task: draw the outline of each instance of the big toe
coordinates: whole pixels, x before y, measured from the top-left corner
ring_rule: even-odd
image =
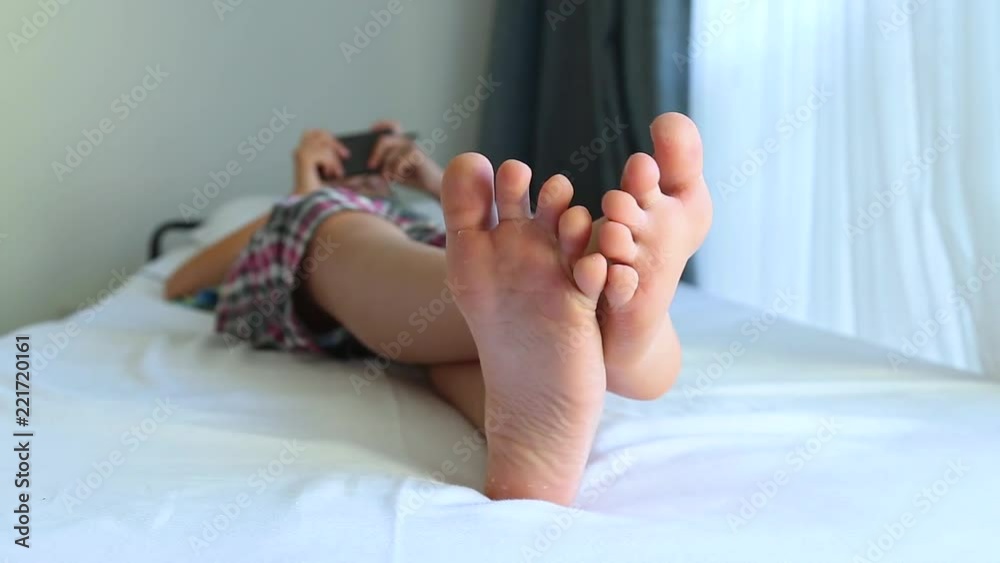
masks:
[[[696,125],[686,116],[679,113],[665,113],[656,118],[650,127],[654,150],[654,156],[659,169],[661,188],[669,195],[681,195],[672,191],[682,191],[701,177],[703,164],[703,153],[701,140]]]
[[[454,158],[446,168],[443,179],[441,201],[446,226],[449,233],[455,233],[465,230],[486,230],[496,225],[496,213],[494,203],[494,174],[492,166],[486,157],[477,153],[464,153]]]
[[[659,169],[661,191],[665,194],[676,198],[683,202],[685,211],[689,218],[692,229],[693,247],[699,246],[707,233],[712,221],[713,208],[709,191],[703,176],[703,149],[701,139],[696,126],[688,117],[678,113],[666,113],[656,118],[651,126],[651,135],[654,146],[654,157]]]

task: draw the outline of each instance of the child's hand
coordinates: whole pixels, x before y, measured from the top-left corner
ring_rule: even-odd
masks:
[[[350,152],[343,144],[327,131],[316,129],[312,129],[304,132],[299,145],[294,152],[295,168],[295,185],[294,194],[307,194],[320,188],[326,184],[325,180],[344,178],[344,169],[342,159],[350,157]]]
[[[414,141],[402,135],[402,128],[398,121],[382,120],[373,124],[371,128],[376,131],[389,131],[389,134],[380,136],[369,158],[368,165],[369,169],[380,169],[385,179],[426,191],[436,196],[440,194],[442,171],[438,165],[424,153]]]

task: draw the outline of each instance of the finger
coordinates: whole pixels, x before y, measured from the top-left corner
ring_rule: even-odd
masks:
[[[331,156],[321,162],[321,172],[323,173],[323,177],[329,179],[342,179],[345,175],[345,170],[341,161],[333,156]]]
[[[373,123],[370,130],[377,131],[388,131],[394,134],[398,134],[402,132],[402,127],[400,122],[396,120],[386,119],[381,119]]]
[[[336,154],[342,158],[348,157],[350,152],[343,144],[327,131],[318,129],[312,129],[305,132],[299,148],[303,153],[309,153],[315,150],[321,150]]]
[[[418,167],[422,165],[423,161],[426,157],[423,152],[418,149],[411,144],[407,144],[396,158],[393,168],[397,175],[403,178],[409,178]]]
[[[309,129],[304,132],[302,138],[302,144],[327,144],[335,138],[328,131],[320,129]]]
[[[315,139],[324,133],[324,131],[320,129],[308,129],[303,131],[301,138],[302,141],[310,140]]]
[[[338,139],[330,134],[329,140],[335,152],[340,158],[345,159],[351,157],[351,151]]]
[[[383,135],[377,141],[368,160],[367,166],[371,170],[378,170],[383,168],[386,159],[385,158],[388,154],[396,149],[402,144],[406,143],[406,139],[393,135]]]
[[[408,175],[408,169],[412,166],[410,159],[412,156],[412,152],[409,147],[404,146],[396,149],[388,153],[385,159],[385,163],[383,169],[387,171],[389,179],[396,181],[403,181]]]
[[[324,162],[328,159],[333,159],[339,162],[341,161],[336,149],[335,143],[330,136],[323,138],[318,137],[299,146],[296,151],[296,157],[306,165],[315,166],[320,162]]]
[[[382,167],[383,175],[386,179],[393,181],[398,181],[402,180],[402,168],[401,164],[404,158],[405,148],[395,148],[387,152],[383,161]]]
[[[344,177],[344,168],[340,159],[334,154],[327,150],[321,150],[307,156],[309,165],[314,166],[319,170],[321,178],[326,179],[332,179]]]
[[[323,142],[318,130],[313,129],[304,131],[297,147],[296,152],[304,155],[309,152],[315,147],[322,144]]]

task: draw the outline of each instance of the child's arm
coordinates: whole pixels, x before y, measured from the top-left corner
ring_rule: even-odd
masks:
[[[376,143],[368,162],[369,169],[382,169],[382,175],[388,180],[419,189],[440,200],[443,171],[420,147],[414,140],[404,135],[401,123],[391,120],[383,120],[372,124],[372,131],[388,130],[390,134],[381,136]]]
[[[269,217],[267,213],[199,253],[188,261],[167,280],[165,288],[165,298],[171,299],[194,294],[198,291],[220,285],[236,260],[248,244],[253,234],[267,223]],[[312,129],[305,132],[294,154],[295,168],[295,185],[294,194],[304,195],[322,188],[324,184],[320,173],[335,178],[343,177],[343,166],[340,158],[350,155],[347,149],[335,138],[326,131]]]
[[[172,299],[193,294],[201,290],[220,285],[235,261],[249,242],[253,234],[269,220],[269,214],[257,219],[203,250],[190,259],[170,276],[165,285],[165,298]]]

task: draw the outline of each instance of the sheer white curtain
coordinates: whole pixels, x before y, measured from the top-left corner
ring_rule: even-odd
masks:
[[[675,57],[676,63],[691,65],[691,114],[702,130],[706,151],[706,177],[713,190],[716,206],[714,228],[698,258],[699,282],[710,290],[741,301],[767,306],[784,289],[794,297],[793,317],[886,345],[888,365],[901,366],[917,356],[1000,378],[1000,39],[1000,3],[992,0],[836,0],[693,0],[692,39],[686,59]]]

